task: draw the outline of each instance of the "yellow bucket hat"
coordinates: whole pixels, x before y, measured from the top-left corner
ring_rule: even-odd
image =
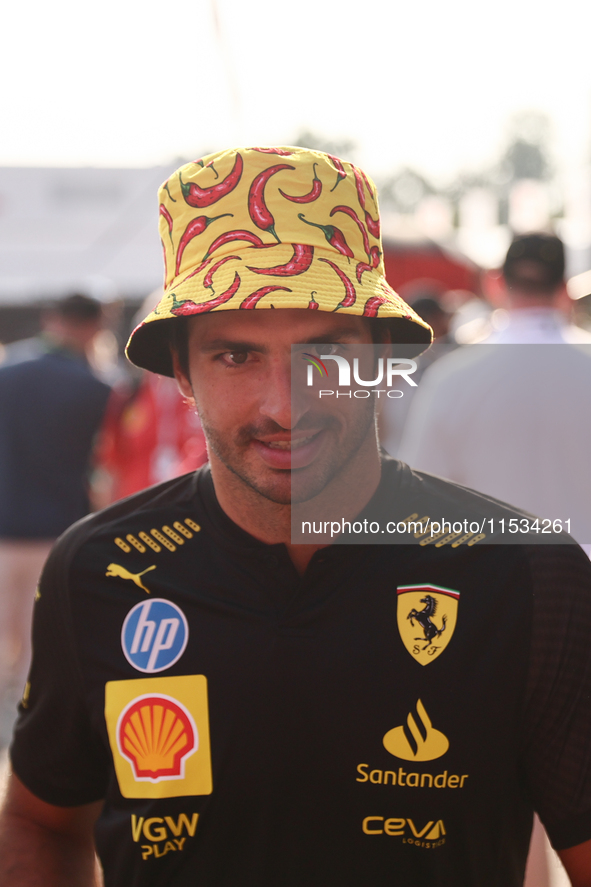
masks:
[[[193,316],[211,311],[292,308],[344,313],[382,319],[391,326],[393,342],[415,343],[419,354],[432,340],[432,330],[386,282],[376,187],[362,170],[331,155],[296,147],[274,148],[242,148],[215,153],[179,168],[159,190],[160,231],[165,261],[165,290],[160,303],[132,333],[127,346],[127,356],[136,365],[163,375],[173,375],[169,346],[170,326],[179,317]]]

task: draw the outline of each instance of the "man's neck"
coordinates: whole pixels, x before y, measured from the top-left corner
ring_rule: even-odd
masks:
[[[210,464],[216,496],[223,511],[232,521],[255,538],[267,544],[285,544],[291,559],[299,573],[303,574],[315,551],[327,547],[327,543],[317,544],[292,544],[292,503],[280,504],[266,498],[248,485],[222,463],[215,455],[211,454]],[[381,464],[375,436],[371,435],[338,475],[330,481],[318,496],[296,506],[298,510],[304,508],[307,514],[318,520],[351,520],[367,505],[377,489],[381,474]]]

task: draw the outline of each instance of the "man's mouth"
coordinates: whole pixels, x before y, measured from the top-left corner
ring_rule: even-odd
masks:
[[[269,441],[261,441],[267,446],[274,449],[288,450],[292,451],[306,445],[314,439],[318,432],[317,432],[306,437],[297,438],[289,440]]]
[[[282,470],[289,469],[297,469],[305,467],[315,459],[324,444],[326,436],[324,428],[301,437],[292,434],[291,439],[270,439],[266,440],[258,438],[252,439],[252,446],[270,468]]]

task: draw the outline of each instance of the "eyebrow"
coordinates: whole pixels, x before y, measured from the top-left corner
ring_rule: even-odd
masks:
[[[269,347],[263,344],[245,340],[235,340],[218,338],[205,343],[201,346],[201,352],[208,353],[218,351],[255,351],[261,353],[268,353]],[[336,340],[340,340],[354,338],[358,335],[357,331],[353,330],[349,327],[343,327],[331,331],[329,335],[320,335],[311,337],[303,342],[295,342],[291,344],[293,345],[333,344]]]
[[[336,340],[357,337],[360,331],[354,330],[349,327],[342,327],[332,331],[329,336],[323,335],[312,337],[303,342],[292,343],[295,345],[298,344],[306,345],[311,344],[331,344]]]

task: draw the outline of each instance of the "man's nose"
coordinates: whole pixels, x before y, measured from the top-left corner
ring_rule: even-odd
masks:
[[[296,426],[305,409],[299,398],[292,397],[292,380],[291,361],[278,360],[272,362],[269,369],[270,370],[261,399],[260,408],[261,414],[271,419],[284,429],[291,429]]]

